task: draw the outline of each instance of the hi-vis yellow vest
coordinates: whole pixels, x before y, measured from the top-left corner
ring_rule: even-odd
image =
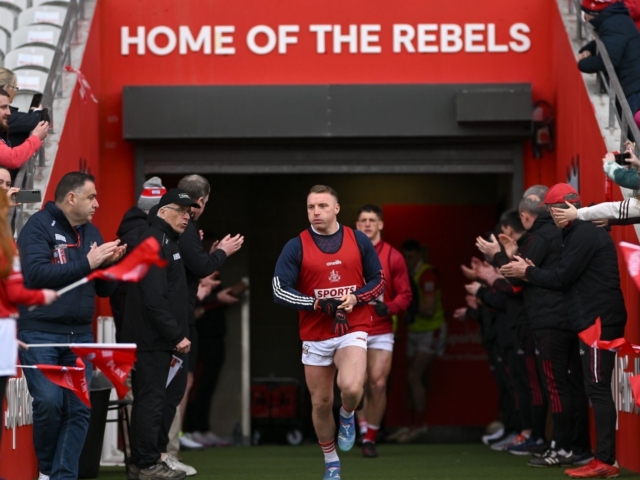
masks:
[[[441,293],[441,289],[437,288],[435,292],[436,298],[436,305],[434,314],[429,317],[419,313],[416,314],[414,322],[407,326],[408,331],[417,333],[430,331],[439,329],[445,319],[445,314],[442,304]],[[413,276],[413,280],[418,288],[420,295],[424,294],[423,287],[420,283],[420,278],[425,271],[435,269],[431,265],[423,264]]]

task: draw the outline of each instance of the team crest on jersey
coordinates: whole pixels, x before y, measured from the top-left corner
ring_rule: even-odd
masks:
[[[336,270],[332,270],[328,278],[331,283],[335,283],[340,281],[341,280],[341,276],[339,274]]]

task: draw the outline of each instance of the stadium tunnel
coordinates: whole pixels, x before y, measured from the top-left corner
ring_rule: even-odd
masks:
[[[309,187],[318,183],[331,185],[340,193],[340,222],[353,226],[358,208],[365,203],[379,204],[385,212],[384,238],[396,246],[410,236],[429,246],[431,261],[441,273],[445,307],[449,313],[464,302],[459,265],[476,253],[473,246],[475,236],[493,228],[500,211],[518,203],[523,187],[523,143],[531,137],[531,88],[530,84],[471,85],[451,84],[443,85],[386,85],[125,87],[123,94],[123,138],[135,144],[136,186],[152,175],[159,175],[170,188],[185,174],[199,173],[211,181],[212,193],[199,227],[216,235],[241,232],[247,239],[244,247],[225,270],[225,279],[251,277],[251,377],[274,375],[303,379],[296,314],[273,303],[270,286],[275,263],[284,244],[308,225],[304,203]],[[456,338],[447,362],[433,370],[440,389],[429,405],[442,412],[455,412],[455,418],[428,419],[430,424],[481,425],[495,418],[495,392],[482,387],[491,381],[480,346],[473,325],[453,325],[452,334]],[[462,375],[478,382],[478,394],[487,396],[475,412],[465,408],[455,379]],[[391,399],[403,403],[403,360],[395,358]],[[387,422],[402,424],[403,418],[387,414]],[[459,402],[463,409],[447,408]],[[230,321],[230,336],[237,325]]]

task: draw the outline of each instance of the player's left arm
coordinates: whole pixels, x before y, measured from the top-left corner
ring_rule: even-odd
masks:
[[[359,304],[366,304],[374,300],[383,294],[386,284],[384,273],[378,256],[373,245],[367,236],[362,232],[358,231],[354,231],[356,239],[361,255],[365,285],[354,292]]]
[[[398,251],[392,249],[390,259],[390,270],[389,274],[390,278],[386,279],[393,287],[393,292],[395,292],[395,296],[391,301],[385,304],[389,310],[389,314],[393,315],[405,311],[411,302],[412,298],[412,294],[409,275],[407,267],[403,257]]]

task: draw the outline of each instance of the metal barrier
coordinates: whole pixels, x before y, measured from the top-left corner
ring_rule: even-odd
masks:
[[[575,10],[578,39],[595,40],[598,53],[601,57],[605,66],[606,72],[599,72],[598,74],[601,85],[607,93],[609,100],[609,112],[608,129],[616,129],[616,120],[621,130],[619,151],[625,151],[624,144],[628,138],[635,143],[635,154],[640,157],[640,130],[636,124],[625,95],[605,46],[592,25],[584,20],[581,9],[580,0],[568,0],[569,13]]]
[[[70,64],[71,45],[73,41],[77,40],[78,20],[84,18],[84,0],[70,0],[65,21],[62,27],[57,47],[52,61],[52,65],[43,92],[42,106],[49,109],[50,124],[49,133],[54,133],[55,124],[53,104],[55,99],[62,97],[62,84],[64,67]],[[13,185],[22,189],[33,189],[36,167],[44,167],[46,163],[46,150],[44,144],[18,171]],[[17,236],[25,222],[23,207],[19,205],[16,209],[14,231]]]

